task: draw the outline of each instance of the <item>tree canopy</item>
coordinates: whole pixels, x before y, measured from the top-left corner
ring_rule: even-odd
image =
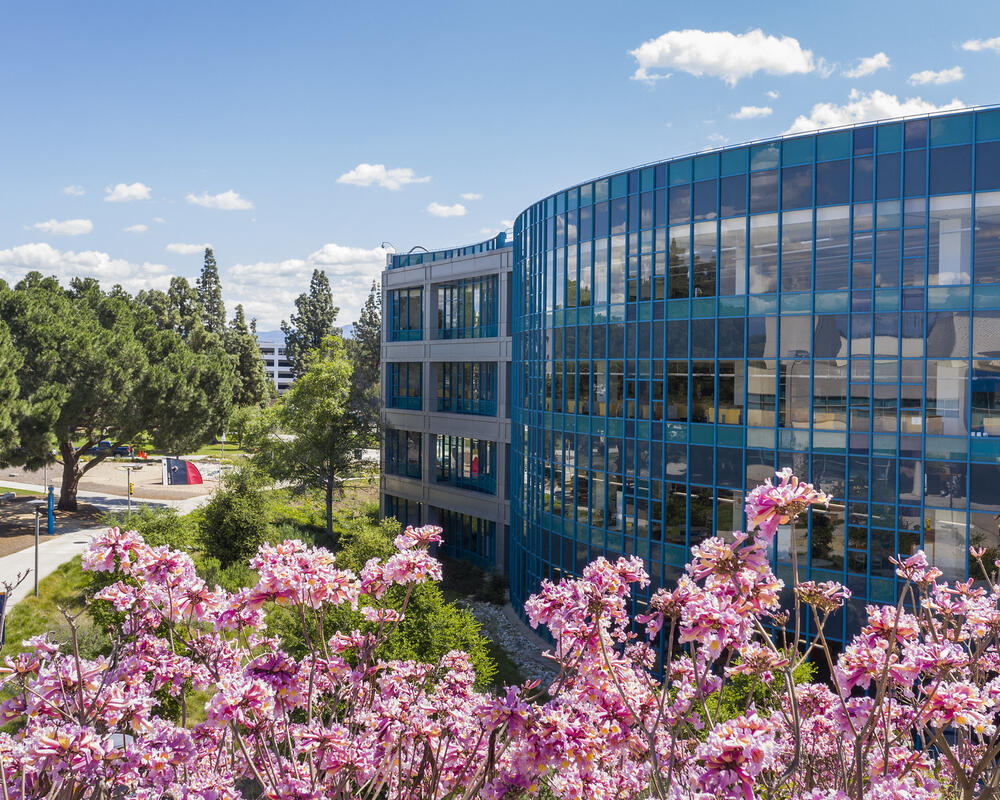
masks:
[[[147,293],[136,301],[118,286],[105,293],[94,279],[74,279],[67,290],[54,279],[32,271],[12,291],[0,292],[0,318],[6,322],[16,356],[24,365],[17,373],[20,396],[31,400],[16,422],[21,448],[0,453],[1,460],[37,468],[51,461],[51,450],[57,447],[64,467],[59,508],[75,511],[78,480],[108,454],[105,450],[87,463],[80,458],[101,439],[123,444],[146,431],[156,445],[173,453],[196,447],[221,431],[230,411],[236,380],[232,363],[219,337],[206,331],[198,318],[185,316],[187,281],[175,278],[168,293]]]
[[[342,338],[330,335],[322,339],[319,347],[307,356],[304,371],[277,403],[265,412],[252,437],[256,448],[255,465],[275,479],[286,482],[299,489],[323,487],[326,503],[327,532],[332,533],[332,511],[334,495],[340,490],[349,470],[356,462],[356,451],[365,445],[364,434],[349,403],[352,367]]]
[[[273,382],[267,374],[255,336],[248,327],[242,305],[237,305],[235,315],[225,331],[225,344],[226,350],[232,360],[237,381],[233,401],[235,406],[258,406],[271,397],[275,391]]]
[[[22,413],[23,401],[20,397],[18,374],[23,362],[22,358],[14,346],[10,330],[4,322],[0,319],[0,459],[5,451],[10,451],[17,446],[17,422]],[[0,296],[9,291],[5,283],[0,280]]]
[[[286,356],[292,366],[292,372],[297,378],[304,372],[308,353],[319,347],[324,337],[335,333],[335,323],[340,308],[333,306],[332,291],[326,273],[315,268],[312,276],[308,292],[299,295],[295,302],[297,313],[292,314],[288,323],[282,320],[281,329],[285,337]]]

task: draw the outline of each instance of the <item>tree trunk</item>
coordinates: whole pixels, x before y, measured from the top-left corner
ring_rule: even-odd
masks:
[[[57,506],[58,510],[75,512],[78,510],[77,497],[78,485],[82,473],[79,469],[79,455],[71,442],[61,442],[60,447],[60,452],[63,459],[63,475],[59,498]]]
[[[332,476],[329,476],[326,482],[326,528],[327,536],[332,538],[333,495],[334,491]]]

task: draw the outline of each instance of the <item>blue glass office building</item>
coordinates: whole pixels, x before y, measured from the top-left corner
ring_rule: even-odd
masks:
[[[545,579],[574,573],[598,555],[638,554],[649,564],[654,589],[677,578],[693,544],[706,537],[743,527],[743,493],[785,465],[834,496],[829,510],[815,513],[795,544],[809,577],[846,583],[856,597],[839,622],[849,634],[865,601],[892,601],[898,591],[889,556],[922,547],[949,578],[967,575],[969,542],[997,550],[1000,507],[1000,109],[933,115],[732,147],[621,172],[558,192],[531,206],[517,218],[513,236],[509,573],[515,609]],[[792,542],[784,530],[774,543],[777,572],[788,581]]]

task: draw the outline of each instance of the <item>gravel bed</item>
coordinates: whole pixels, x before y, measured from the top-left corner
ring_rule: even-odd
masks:
[[[551,660],[543,657],[545,650],[551,649],[538,638],[526,630],[523,623],[510,612],[505,613],[505,608],[491,603],[467,600],[463,603],[483,626],[485,635],[505,651],[508,656],[514,663],[525,680],[540,680],[543,687],[547,687],[557,675],[558,671]]]

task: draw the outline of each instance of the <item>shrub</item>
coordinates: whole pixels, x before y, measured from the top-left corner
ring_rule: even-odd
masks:
[[[249,559],[268,538],[268,501],[259,475],[249,468],[243,468],[226,475],[224,486],[216,492],[212,499],[202,510],[200,524],[201,538],[207,554],[218,559],[223,568],[235,562]]]

